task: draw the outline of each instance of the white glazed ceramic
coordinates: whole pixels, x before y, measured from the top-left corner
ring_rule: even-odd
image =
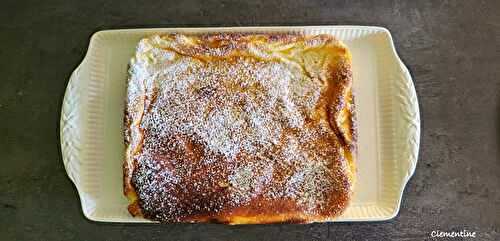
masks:
[[[127,201],[122,192],[122,166],[124,151],[122,128],[127,75],[127,65],[135,50],[136,45],[141,38],[150,34],[175,32],[188,33],[249,32],[257,33],[278,32],[287,32],[311,34],[331,34],[346,43],[352,53],[353,65],[354,87],[356,98],[359,139],[358,144],[358,179],[352,203],[342,216],[332,221],[377,221],[390,219],[397,215],[405,185],[414,172],[417,160],[420,134],[420,120],[417,98],[410,74],[396,53],[391,35],[387,29],[378,27],[352,26],[308,26],[306,27],[234,27],[212,28],[174,28],[111,30],[97,32],[92,36],[87,54],[82,62],[71,75],[63,102],[61,117],[61,142],[64,164],[69,178],[74,182],[79,194],[84,215],[90,220],[112,222],[148,222],[147,220],[131,217],[127,211]]]

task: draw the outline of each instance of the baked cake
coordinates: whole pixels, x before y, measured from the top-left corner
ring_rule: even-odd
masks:
[[[352,196],[355,179],[356,133],[352,89],[351,55],[345,45],[328,35],[272,34],[245,34],[223,33],[207,35],[188,35],[176,34],[154,35],[141,40],[130,63],[125,118],[125,133],[126,155],[124,165],[124,191],[130,202],[129,211],[132,215],[162,222],[212,222],[238,224],[288,222],[299,223],[320,222],[334,219],[345,210]]]

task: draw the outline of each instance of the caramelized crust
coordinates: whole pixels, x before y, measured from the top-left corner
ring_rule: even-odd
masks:
[[[356,139],[350,53],[342,43],[328,35],[309,36],[286,34],[225,34],[194,36],[173,34],[151,36],[141,40],[130,64],[125,119],[126,158],[124,164],[124,192],[130,201],[129,210],[130,214],[162,222],[214,222],[236,224],[289,222],[304,223],[332,220],[345,210],[352,195],[355,176]]]

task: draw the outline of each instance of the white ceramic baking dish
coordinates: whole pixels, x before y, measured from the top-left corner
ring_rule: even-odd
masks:
[[[354,84],[356,99],[359,137],[358,170],[358,180],[353,201],[344,214],[333,221],[377,221],[391,219],[398,213],[405,185],[414,172],[417,160],[420,134],[420,122],[417,98],[411,77],[409,72],[396,53],[391,35],[387,29],[379,27],[353,26],[302,26],[300,27],[234,27],[212,28],[171,28],[108,30],[97,32],[92,36],[86,56],[70,77],[62,108],[61,119],[61,142],[64,164],[69,178],[74,182],[79,194],[84,215],[90,220],[112,222],[150,222],[144,219],[132,217],[127,211],[127,201],[122,192],[122,165],[124,154],[122,127],[128,63],[135,51],[136,45],[141,38],[150,34],[178,32],[185,33],[250,32],[256,33],[279,32],[287,32],[311,34],[330,34],[345,42],[352,52]]]

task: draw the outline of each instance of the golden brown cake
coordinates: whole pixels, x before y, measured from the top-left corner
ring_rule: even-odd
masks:
[[[124,164],[124,192],[130,201],[129,211],[132,215],[162,222],[216,222],[234,224],[289,222],[299,223],[320,222],[334,219],[345,210],[352,195],[355,178],[356,140],[350,53],[342,43],[329,35],[310,36],[289,34],[224,34],[192,36],[178,34],[156,35],[142,39],[138,45],[135,57],[130,62],[125,120],[126,158]]]

